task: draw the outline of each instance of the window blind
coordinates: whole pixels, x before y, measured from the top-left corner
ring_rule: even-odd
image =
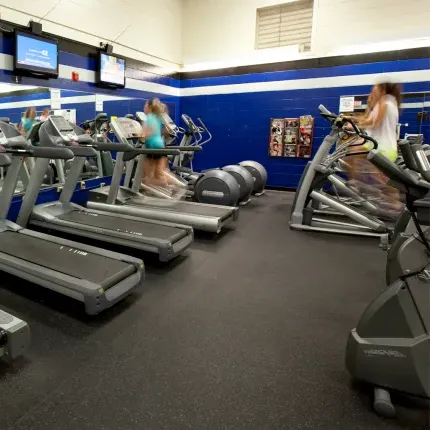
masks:
[[[301,0],[277,6],[259,9],[257,11],[256,49],[261,49],[287,46],[292,45],[300,45],[303,51],[310,51],[311,45],[313,10],[313,0]]]

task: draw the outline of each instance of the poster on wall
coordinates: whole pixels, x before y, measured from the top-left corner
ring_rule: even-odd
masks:
[[[61,109],[61,90],[59,89],[50,89],[51,105],[51,109]]]
[[[353,96],[342,96],[340,97],[339,108],[339,113],[349,113],[354,112],[355,104],[355,97]]]
[[[282,142],[284,131],[284,123],[285,125],[284,119],[278,119],[274,118],[276,119],[271,119],[270,137],[269,146],[269,155],[275,157],[282,157],[283,155],[282,146],[283,148]]]
[[[309,115],[301,116],[299,120],[299,140],[297,152],[297,157],[304,158],[310,158],[312,153],[313,134],[314,126],[314,118]]]
[[[283,157],[297,157],[298,133],[298,118],[284,118],[285,125],[284,142],[284,148]]]
[[[96,94],[95,100],[96,106],[96,112],[103,112],[103,99],[100,94]]]
[[[274,157],[295,158],[310,158],[312,154],[314,119],[311,115],[307,115],[299,118],[272,118],[270,125],[269,155]]]

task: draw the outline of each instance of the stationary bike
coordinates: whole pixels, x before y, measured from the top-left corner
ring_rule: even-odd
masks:
[[[369,154],[368,159],[386,175],[391,179],[390,184],[406,194],[406,204],[416,228],[416,233],[410,236],[401,248],[408,249],[408,243],[414,242],[425,249],[419,260],[408,252],[399,252],[398,261],[401,266],[402,276],[394,282],[373,301],[364,312],[356,328],[351,331],[346,348],[346,366],[351,375],[355,378],[371,384],[374,388],[374,408],[381,415],[392,418],[395,414],[395,408],[391,401],[390,391],[397,391],[430,400],[430,247],[428,239],[421,226],[430,226],[430,199],[415,199],[429,192],[430,166],[426,157],[420,154],[422,163],[428,162],[421,171],[427,170],[428,176],[423,175],[425,180],[410,173],[373,150]]]

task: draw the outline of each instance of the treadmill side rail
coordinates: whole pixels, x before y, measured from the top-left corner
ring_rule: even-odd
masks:
[[[24,321],[12,315],[0,310],[0,331],[3,332],[2,340],[0,346],[0,356],[7,360],[12,360],[23,354],[28,348],[30,344],[31,333],[28,324]]]

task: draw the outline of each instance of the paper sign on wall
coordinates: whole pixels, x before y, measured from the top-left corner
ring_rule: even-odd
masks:
[[[61,109],[61,90],[57,89],[50,89],[51,103],[51,109]]]
[[[76,124],[76,109],[70,109],[69,111],[68,109],[69,116],[69,120],[71,123]]]
[[[350,112],[354,112],[354,108],[355,104],[354,105],[355,100],[354,96],[342,96],[344,97],[340,97],[339,109],[339,113]]]
[[[96,95],[96,100],[95,98],[96,104],[96,112],[102,112],[103,110],[103,99],[98,95]]]

